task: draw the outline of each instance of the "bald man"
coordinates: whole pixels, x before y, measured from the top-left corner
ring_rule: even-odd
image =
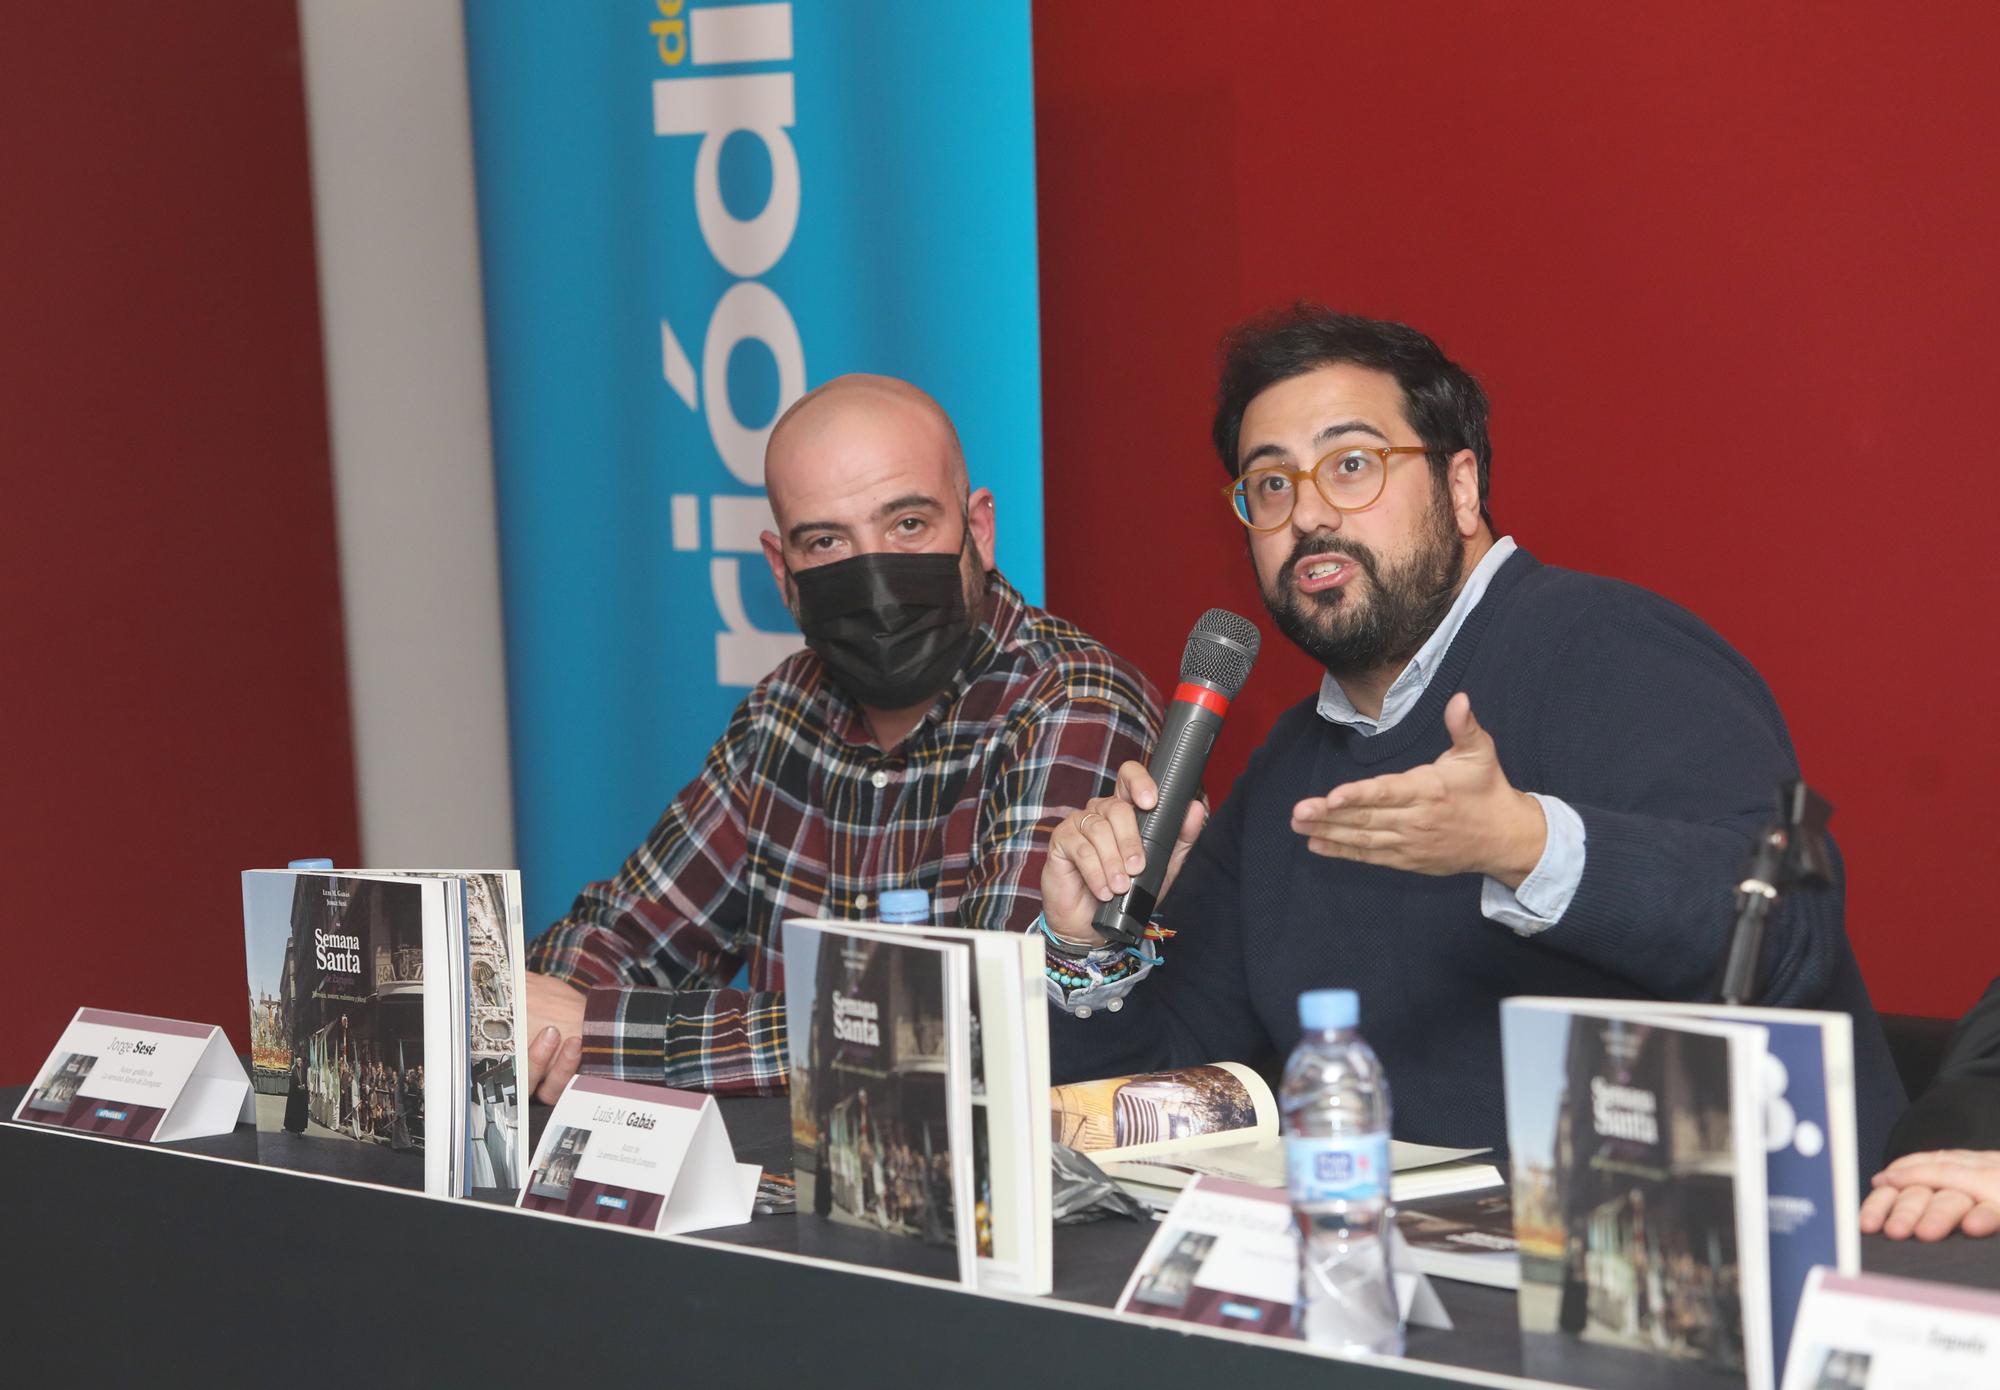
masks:
[[[929,893],[934,924],[1025,931],[1036,923],[1042,862],[1052,827],[1103,789],[1121,761],[1145,759],[1159,731],[1160,697],[1140,673],[1072,625],[1028,605],[994,568],[995,500],[988,488],[971,488],[956,431],[944,411],[919,388],[887,377],[844,376],[809,393],[782,415],[767,444],[765,482],[777,530],[762,534],[764,556],[806,641],[743,700],[702,767],[613,879],[584,887],[567,915],[534,943],[528,980],[530,1088],[550,1102],[578,1070],[726,1093],[781,1092],[786,1068],[779,923],[797,915],[869,920],[883,891],[917,887]],[[749,989],[724,987],[747,965]]]

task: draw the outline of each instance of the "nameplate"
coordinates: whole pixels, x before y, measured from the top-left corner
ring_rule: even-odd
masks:
[[[1117,1301],[1115,1310],[1284,1338],[1298,1337],[1293,1315],[1299,1282],[1299,1248],[1296,1222],[1285,1189],[1197,1175],[1166,1214]],[[1399,1315],[1407,1324],[1451,1331],[1452,1323],[1428,1278],[1417,1269],[1393,1224],[1386,1233]]]
[[[1969,1390],[2000,1385],[2000,1295],[1947,1284],[1873,1275],[1843,1275],[1821,1266],[1810,1272],[1794,1329],[1782,1390]]]
[[[554,1106],[517,1204],[521,1209],[672,1235],[749,1221],[761,1172],[759,1165],[737,1163],[714,1097],[647,1084],[583,1076],[574,1078]]]
[[[254,1119],[250,1083],[220,1027],[142,1015],[81,1007],[72,1018],[13,1117],[17,1122],[140,1142],[169,1142],[229,1133],[239,1120]]]

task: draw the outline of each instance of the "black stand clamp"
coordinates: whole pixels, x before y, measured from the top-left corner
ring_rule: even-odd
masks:
[[[1834,807],[1800,779],[1779,786],[1777,819],[1758,832],[1743,879],[1737,889],[1737,912],[1718,992],[1726,1005],[1754,1004],[1757,986],[1756,974],[1766,925],[1782,894],[1798,889],[1821,889],[1832,882],[1832,857],[1826,831]]]

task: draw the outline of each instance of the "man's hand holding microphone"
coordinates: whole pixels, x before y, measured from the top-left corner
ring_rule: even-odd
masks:
[[[1126,762],[1119,769],[1115,794],[1091,799],[1084,809],[1065,818],[1053,832],[1042,872],[1041,889],[1045,918],[1052,934],[1084,951],[1107,944],[1092,923],[1100,909],[1129,891],[1148,861],[1139,826],[1139,814],[1157,809],[1159,790],[1150,770],[1136,762]],[[1207,820],[1207,807],[1199,799],[1189,801],[1159,880],[1158,896],[1164,896]]]
[[[1184,655],[1181,675],[1150,767],[1127,761],[1119,770],[1114,794],[1096,798],[1061,822],[1052,835],[1041,882],[1045,922],[1053,935],[1080,954],[1107,945],[1134,946],[1208,819],[1199,794],[1200,775],[1223,716],[1247,675],[1259,645],[1255,626],[1226,610],[1212,609],[1197,623]],[[1509,786],[1491,737],[1473,716],[1467,695],[1455,694],[1444,712],[1452,747],[1431,764],[1342,786],[1296,805],[1290,826],[1312,853],[1435,875],[1479,872],[1517,889],[1540,860],[1548,837],[1544,814],[1536,799]]]
[[[1200,776],[1225,713],[1247,678],[1261,641],[1255,625],[1228,610],[1211,609],[1197,621],[1184,650],[1180,676],[1149,768],[1130,761],[1119,768],[1115,795],[1092,799],[1085,808],[1062,821],[1053,834],[1042,877],[1044,919],[1051,934],[1080,953],[1108,945],[1131,949],[1143,938],[1157,903],[1177,874],[1207,817],[1200,796]]]

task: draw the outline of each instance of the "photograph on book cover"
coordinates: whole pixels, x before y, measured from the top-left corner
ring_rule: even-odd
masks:
[[[944,928],[801,922],[850,935],[877,936],[890,941],[914,939],[950,947],[952,958],[966,963],[968,1085],[971,1159],[970,1220],[959,1223],[977,1258],[974,1283],[998,1291],[1047,1292],[1053,1276],[1049,1246],[1051,1180],[1047,1146],[1049,1107],[1044,959],[1038,947],[1019,934]]]
[[[1259,1121],[1256,1100],[1243,1078],[1221,1065],[1206,1065],[1171,1071],[1066,1084],[1052,1089],[1052,1139],[1082,1153],[1174,1142],[1222,1131],[1255,1129]]]
[[[420,885],[326,875],[250,874],[244,887],[251,1018],[252,1072],[260,1162],[331,1176],[421,1190],[425,1181],[423,890]]]
[[[1503,1014],[1514,1210],[1520,1257],[1519,1311],[1525,1361],[1532,1373],[1590,1384],[1745,1384],[1746,1360],[1738,1247],[1729,1038],[1627,1020],[1512,1008]]]
[[[524,1142],[519,1129],[526,1109],[519,1100],[516,1072],[515,985],[518,963],[511,958],[505,881],[500,873],[476,873],[465,876],[468,979],[469,1099],[465,1170],[471,1188],[513,1190],[520,1187],[519,1156]]]
[[[1504,1186],[1432,1200],[1423,1206],[1399,1205],[1395,1218],[1411,1248],[1476,1255],[1511,1254],[1516,1250],[1510,1195]]]
[[[945,948],[794,930],[786,935],[787,1010],[796,1190],[801,1252],[951,1280],[961,1274],[954,1195],[956,1158],[951,1148],[950,1034],[946,1019]]]

